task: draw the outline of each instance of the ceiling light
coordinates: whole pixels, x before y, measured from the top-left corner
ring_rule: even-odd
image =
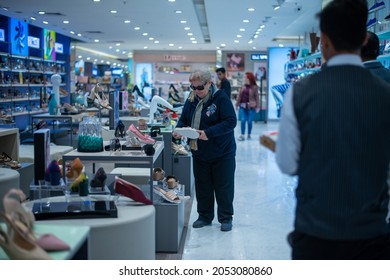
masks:
[[[255,11],[255,8],[248,8],[248,11],[251,12]]]
[[[101,63],[104,63],[104,60],[101,60]]]
[[[100,2],[100,0],[92,0],[95,2]]]
[[[83,57],[80,55],[77,57],[80,59]]]
[[[181,20],[180,23],[184,23],[183,24],[188,22],[185,20]]]
[[[238,29],[242,32],[244,32],[246,30],[243,28]]]
[[[221,47],[225,47],[227,45],[225,43],[221,43],[220,45]]]
[[[31,20],[36,20],[36,18],[34,17],[30,17]]]
[[[127,51],[122,51],[122,54],[125,54],[126,52]]]
[[[111,10],[110,13],[116,14],[118,12],[115,10]]]
[[[245,23],[249,23],[249,20],[245,19],[242,21]]]
[[[69,21],[68,20],[64,20],[63,23],[65,24],[69,24]]]
[[[116,46],[120,46],[121,44],[120,43],[116,43]]]
[[[8,8],[6,7],[2,7],[3,10],[8,11]]]
[[[254,39],[258,38],[258,35],[257,34],[253,36]]]
[[[284,47],[284,45],[283,44],[279,44],[279,47]]]
[[[75,34],[75,32],[74,31],[70,31],[71,34]]]
[[[116,49],[116,52],[120,52],[120,49]]]
[[[43,15],[46,13],[43,11],[39,11],[38,14]]]
[[[239,40],[234,40],[234,43],[239,43]]]
[[[190,27],[186,27],[183,29],[187,30],[190,30]]]
[[[170,43],[169,46],[172,47],[175,45],[172,43]]]
[[[178,49],[182,49],[184,47],[180,46],[179,45]]]
[[[110,46],[109,45],[109,49],[112,49],[114,47]]]
[[[191,33],[187,33],[188,36],[193,36],[193,33],[189,32]]]
[[[254,46],[251,48],[254,50],[256,50],[256,47]]]
[[[90,60],[92,58],[88,57],[87,56],[87,60]]]
[[[152,37],[150,37],[149,40],[151,40],[151,41],[155,39]]]
[[[77,36],[81,37],[83,35],[80,33],[78,33]]]
[[[266,27],[264,26],[266,25],[261,25],[260,27],[261,29]]]
[[[197,41],[192,41],[193,44],[197,44]]]
[[[47,21],[43,21],[44,24],[48,24],[48,22]]]
[[[273,9],[276,10],[280,9],[280,5],[273,5]]]
[[[243,36],[241,35],[236,35],[237,38],[241,38]]]
[[[95,39],[94,42],[99,42],[99,39]]]
[[[250,40],[249,39],[248,44],[252,44],[253,42],[254,41]]]
[[[149,47],[147,46],[142,47],[145,49],[146,49]]]
[[[140,27],[134,27],[134,30],[140,30]]]
[[[183,12],[180,10],[175,10],[176,15],[177,14],[181,14]]]
[[[168,0],[168,2],[175,2],[177,0]]]
[[[218,50],[221,48],[218,46],[215,48]]]
[[[132,21],[128,20],[125,20],[124,23],[130,23]]]
[[[157,40],[153,42],[156,44],[158,44],[160,42]]]
[[[147,36],[149,34],[145,32],[146,33],[142,33],[143,36]]]

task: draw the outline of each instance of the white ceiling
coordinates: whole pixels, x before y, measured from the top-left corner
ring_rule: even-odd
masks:
[[[309,43],[306,35],[310,32],[318,32],[318,22],[314,15],[321,10],[322,0],[177,0],[173,3],[166,0],[102,0],[98,3],[91,0],[0,0],[0,7],[8,10],[0,9],[0,14],[25,20],[34,25],[50,29],[78,40],[76,44],[78,52],[85,53],[78,48],[92,49],[115,56],[121,59],[126,59],[129,53],[139,50],[170,50],[174,51],[203,50],[216,50],[218,46],[223,50],[264,50],[272,46],[276,46],[280,43],[272,40],[277,37],[304,37],[302,41],[283,41],[284,45],[293,46],[304,43]],[[210,37],[210,42],[204,42],[202,31],[196,14],[195,3],[204,1],[205,5],[206,15]],[[261,24],[265,25],[258,38],[253,40],[253,44],[247,44]],[[281,9],[275,11],[272,7],[282,1]],[[37,11],[44,11],[51,14],[39,15]],[[197,44],[191,42],[190,37],[196,38]],[[175,10],[181,10],[182,14],[176,14]],[[69,20],[70,24],[64,24],[63,20]],[[255,8],[253,12],[248,11],[248,8]],[[48,25],[42,24],[44,20],[48,21]],[[189,32],[183,29],[190,26]],[[244,18],[250,21],[244,24]],[[109,13],[116,9],[116,14]],[[185,19],[187,23],[179,23]],[[138,31],[133,27],[141,27]],[[73,35],[69,31],[73,31],[77,34]],[[36,17],[35,22],[30,16]],[[148,36],[142,36],[145,31]],[[186,34],[192,32],[192,37]],[[233,41],[239,39],[239,44]],[[246,31],[239,31],[242,27]],[[93,42],[96,38],[100,42]],[[160,43],[153,43],[156,39]],[[132,21],[126,24],[125,20]],[[238,39],[237,35],[243,36]],[[226,44],[225,48],[220,46]],[[120,46],[115,45],[120,42]]]

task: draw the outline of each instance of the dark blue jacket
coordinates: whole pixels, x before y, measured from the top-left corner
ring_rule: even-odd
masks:
[[[201,116],[200,126],[199,130],[204,130],[208,138],[207,142],[203,140],[198,140],[198,151],[192,151],[193,156],[201,160],[209,162],[235,157],[236,151],[236,146],[234,134],[234,129],[237,123],[236,114],[232,103],[223,90],[217,90],[210,98],[206,104],[204,104]],[[192,121],[199,98],[195,97],[194,101],[186,100],[182,113],[178,122],[177,127],[191,127]]]
[[[365,68],[370,70],[371,73],[378,76],[387,82],[390,83],[390,70],[385,68],[380,61],[371,61],[369,62],[364,63]]]

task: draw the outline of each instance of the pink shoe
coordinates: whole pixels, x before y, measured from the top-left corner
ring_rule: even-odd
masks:
[[[116,193],[121,194],[125,196],[134,200],[134,201],[143,203],[147,205],[152,205],[153,203],[152,201],[147,198],[139,187],[116,176],[115,178],[114,189]]]
[[[128,132],[130,132],[140,140],[138,141],[148,144],[154,144],[156,142],[152,137],[148,135],[143,133],[136,128],[132,123],[129,127]]]

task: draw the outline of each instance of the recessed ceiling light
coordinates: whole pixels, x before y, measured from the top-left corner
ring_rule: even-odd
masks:
[[[120,52],[120,49],[116,49],[116,52]]]
[[[69,21],[68,20],[64,20],[63,23],[65,24],[69,24]]]
[[[112,49],[114,47],[110,46],[109,45],[109,49]]]
[[[197,41],[192,41],[193,44],[197,44]]]
[[[155,41],[153,42],[157,44],[160,42],[157,40]]]
[[[140,30],[140,27],[134,27],[134,30]]]
[[[99,42],[99,39],[95,39],[94,42]]]
[[[81,37],[83,35],[80,33],[78,33],[77,36]]]
[[[225,47],[227,45],[225,43],[221,43],[220,45],[221,47]]]
[[[194,34],[190,32],[186,34],[189,36],[192,36]]]
[[[234,40],[234,43],[239,43],[239,40]]]
[[[83,57],[80,55],[77,57],[80,59]]]
[[[245,28],[240,28],[239,30],[242,32],[246,31],[245,30]]]
[[[184,23],[183,24],[188,22],[185,20],[181,20],[180,23]]]
[[[100,0],[92,0],[95,2],[100,2]]]
[[[178,49],[182,49],[184,47],[180,46],[179,45]]]
[[[145,32],[141,34],[144,36],[147,36],[149,34]]]
[[[177,0],[168,0],[168,2],[175,2]]]
[[[36,20],[36,18],[34,17],[30,17],[31,20]]]
[[[44,24],[48,24],[48,22],[47,21],[43,21]]]
[[[121,44],[120,43],[116,43],[116,46],[120,46]]]
[[[251,40],[247,42],[249,43],[247,44],[252,44],[254,42]]]
[[[284,47],[284,45],[283,44],[279,44],[279,47]]]
[[[241,35],[236,35],[237,38],[241,38],[243,36]]]
[[[245,19],[242,21],[245,23],[249,23],[249,20]]]
[[[43,15],[46,13],[43,11],[39,11],[38,14]]]
[[[3,10],[8,11],[8,8],[6,7],[2,7]]]
[[[75,32],[74,31],[70,31],[71,34],[75,34]]]
[[[130,23],[132,21],[128,20],[125,20],[124,23]]]
[[[266,25],[261,25],[260,27],[261,29],[266,27],[264,26]]]
[[[104,60],[101,60],[101,63],[104,63]]]
[[[251,12],[255,11],[255,8],[248,8],[248,11]]]
[[[221,48],[218,46],[215,48],[218,50]]]
[[[92,58],[88,57],[85,59],[89,60]]]
[[[254,39],[258,38],[258,35],[257,34],[253,36]]]
[[[122,51],[122,54],[125,54],[126,52],[127,51]]]
[[[256,47],[254,46],[251,48],[254,50],[256,50]]]
[[[190,27],[186,27],[183,29],[187,30],[190,30]]]
[[[175,45],[172,43],[170,43],[169,46],[172,47]]]
[[[146,49],[149,47],[147,46],[142,47],[145,49]]]
[[[111,10],[110,13],[115,14],[118,12],[115,10]]]
[[[151,40],[151,41],[155,39],[152,37],[150,37],[149,40]]]
[[[181,14],[183,12],[180,10],[175,10],[176,15],[177,14]]]

